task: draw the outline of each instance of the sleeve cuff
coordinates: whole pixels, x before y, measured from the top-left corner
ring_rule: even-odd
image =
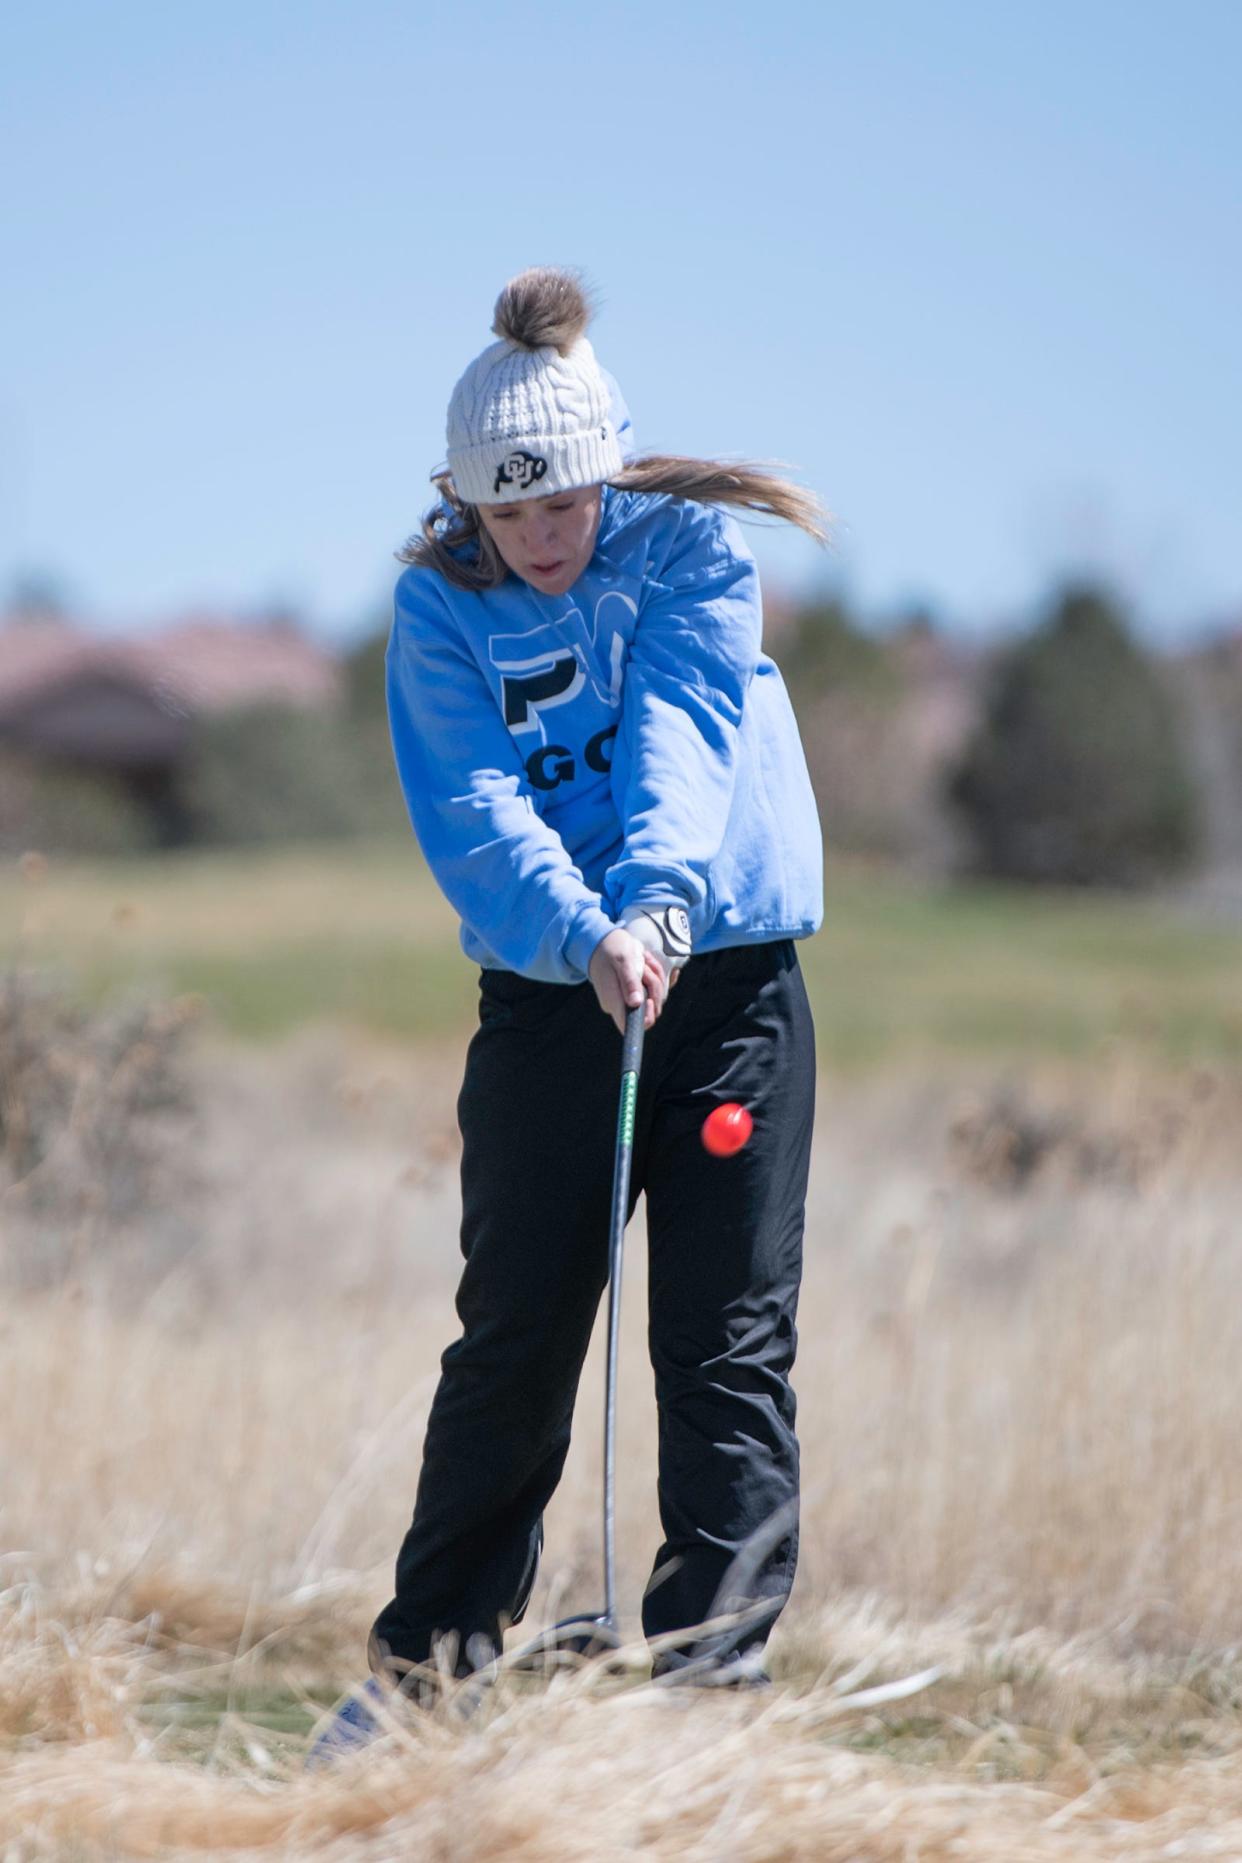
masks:
[[[600,908],[586,905],[576,920],[573,929],[564,944],[563,953],[567,966],[582,979],[586,979],[590,959],[596,947],[605,935],[617,928],[614,923]]]

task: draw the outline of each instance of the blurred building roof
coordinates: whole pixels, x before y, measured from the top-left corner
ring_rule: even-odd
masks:
[[[288,622],[252,623],[193,616],[148,636],[106,636],[89,633],[61,617],[0,618],[0,718],[12,720],[57,688],[100,678],[126,681],[140,688],[167,711],[184,715],[268,702],[307,708],[330,706],[340,697],[342,675],[336,659]]]

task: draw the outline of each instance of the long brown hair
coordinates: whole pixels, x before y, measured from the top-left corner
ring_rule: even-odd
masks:
[[[829,517],[816,495],[769,469],[747,461],[730,462],[652,453],[633,460],[607,482],[620,490],[651,494],[664,494],[708,504],[728,506],[793,523],[821,544],[827,540]],[[509,572],[480,519],[478,507],[459,499],[447,471],[432,476],[440,501],[425,515],[419,532],[411,536],[398,554],[398,561],[434,568],[454,587],[477,593],[500,586]]]

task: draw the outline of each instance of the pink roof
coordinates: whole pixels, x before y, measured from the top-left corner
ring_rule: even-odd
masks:
[[[332,704],[340,695],[341,675],[336,659],[288,623],[250,624],[195,617],[146,637],[93,636],[62,620],[0,621],[0,710],[10,712],[38,692],[84,674],[111,674],[136,681],[177,709],[208,712],[264,701],[309,707]]]

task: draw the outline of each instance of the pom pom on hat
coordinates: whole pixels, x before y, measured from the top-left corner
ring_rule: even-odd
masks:
[[[491,329],[498,338],[524,349],[554,348],[564,357],[585,333],[592,308],[580,277],[575,273],[543,267],[527,269],[508,282],[497,300]]]
[[[501,339],[476,357],[454,388],[447,415],[447,460],[458,496],[469,503],[502,503],[595,484],[618,474],[624,462],[611,407],[612,394],[584,333],[591,313],[585,289],[576,274],[551,268],[531,268],[508,282],[497,301],[493,328]]]

